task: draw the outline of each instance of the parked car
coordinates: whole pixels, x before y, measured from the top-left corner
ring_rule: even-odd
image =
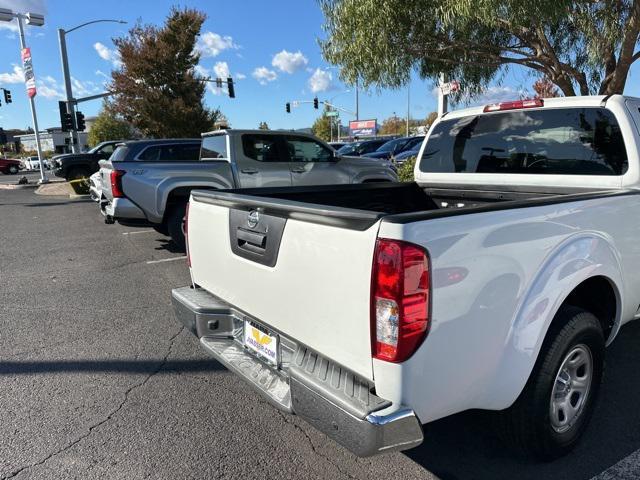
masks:
[[[26,157],[23,162],[25,169],[34,171],[35,170],[40,170],[40,159],[36,156],[32,156],[30,157]],[[49,160],[43,159],[43,167],[46,169],[50,169],[50,165]]]
[[[395,164],[399,166],[404,163],[407,159],[418,156],[422,143],[415,144],[410,150],[406,150],[393,156],[393,160]]]
[[[203,135],[201,152],[199,140],[149,140],[120,144],[109,161],[101,161],[102,196],[101,209],[107,223],[117,222],[127,225],[152,225],[158,231],[169,235],[179,248],[184,248],[182,221],[191,190],[195,188],[221,189],[263,187],[285,187],[311,185],[396,181],[396,174],[386,163],[374,159],[362,160],[340,156],[326,144],[312,135],[275,131],[233,129],[211,132]]]
[[[373,140],[366,140],[353,142],[345,145],[338,150],[338,154],[346,156],[361,156],[373,152],[378,148],[388,141],[390,139],[375,139]]]
[[[0,158],[0,171],[4,174],[17,174],[23,167],[22,163],[18,160],[11,159],[5,158]]]
[[[342,147],[348,143],[346,142],[329,142],[329,145],[336,150],[340,149]]]
[[[389,160],[395,157],[396,155],[420,145],[424,139],[424,136],[415,136],[411,137],[404,137],[391,140],[380,146],[376,151],[362,155],[370,158],[386,159]]]
[[[103,159],[108,159],[115,149],[115,146],[123,141],[109,141],[103,142],[85,153],[73,153],[53,156],[51,162],[53,171],[56,176],[64,178],[68,181],[73,179],[88,178],[94,173],[99,170],[98,162]]]
[[[614,95],[509,102],[447,113],[432,128],[415,167],[416,183],[228,191],[193,190],[185,224],[192,285],[172,291],[176,316],[198,337],[204,349],[257,390],[277,408],[299,416],[357,454],[362,456],[416,447],[423,439],[421,425],[459,412],[475,409],[495,411],[493,421],[511,445],[539,459],[552,459],[573,449],[587,426],[602,379],[606,346],[613,341],[622,324],[639,317],[640,285],[637,239],[640,221],[633,213],[640,210],[640,99]]]

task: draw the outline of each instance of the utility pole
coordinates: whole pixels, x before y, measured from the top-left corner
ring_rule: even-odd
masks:
[[[445,82],[445,75],[440,73],[440,79],[438,89],[438,117],[440,117],[447,112],[448,106],[447,95],[444,94],[443,89]]]
[[[406,128],[406,135],[408,138],[409,134],[410,112],[410,81],[407,88],[407,107]]]
[[[355,91],[355,112],[356,120],[359,120],[359,89],[358,80],[356,80]]]
[[[71,149],[73,153],[78,153],[79,146],[77,143],[77,138],[75,120],[75,115],[71,82],[66,44],[66,33],[64,29],[58,28],[58,35],[59,45],[62,67],[63,78],[65,86],[66,106],[67,113],[71,115],[73,126],[69,132]]]
[[[39,130],[35,105],[34,96],[29,96],[29,100],[32,117],[35,138],[40,170],[40,179],[39,183],[44,184],[49,182],[49,181],[44,172],[43,158],[41,146]],[[22,17],[19,13],[16,16],[18,22],[21,54],[25,51],[26,47],[25,42],[24,29]]]

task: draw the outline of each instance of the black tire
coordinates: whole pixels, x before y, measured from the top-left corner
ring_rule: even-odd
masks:
[[[164,224],[157,225],[153,225],[153,227],[152,228],[157,232],[163,235],[168,236],[169,236],[169,232],[166,223],[162,223]]]
[[[65,178],[68,181],[80,179],[85,178],[89,178],[91,174],[86,167],[72,167],[68,172]]]
[[[186,208],[187,202],[185,202],[172,205],[167,214],[166,222],[168,233],[177,248],[181,251],[186,251],[185,237],[183,231],[183,223],[186,212]]]
[[[10,165],[8,168],[8,173],[13,175],[18,173],[19,171],[19,170],[18,166],[14,165]]]
[[[605,340],[600,323],[594,315],[580,308],[566,306],[559,311],[546,337],[531,375],[521,395],[509,409],[499,413],[499,426],[504,442],[526,456],[545,461],[550,461],[567,453],[574,448],[582,435],[594,410],[594,406],[600,387],[604,370]],[[576,401],[578,413],[574,421],[565,426],[566,430],[558,431],[558,425],[554,428],[551,412],[551,400],[554,384],[562,366],[573,352],[586,346],[592,362],[590,386],[582,401]],[[564,399],[572,399],[575,393],[569,393]],[[558,409],[560,420],[563,416],[561,409]]]

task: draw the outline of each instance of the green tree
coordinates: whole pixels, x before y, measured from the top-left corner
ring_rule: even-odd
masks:
[[[564,95],[610,94],[623,92],[631,64],[640,58],[640,51],[636,51],[640,32],[640,1],[544,0],[490,0],[479,2],[472,0],[319,0],[325,19],[327,38],[321,41],[322,54],[328,61],[341,67],[341,76],[347,83],[383,87],[398,87],[408,82],[412,71],[417,71],[422,78],[437,80],[441,73],[461,81],[466,92],[473,95],[483,89],[490,81],[501,78],[509,66],[519,65],[546,77],[558,87]]]
[[[398,168],[397,172],[399,181],[404,182],[412,182],[415,180],[414,171],[416,161],[416,157],[410,157],[403,162]]]
[[[269,126],[268,126],[267,122],[261,121],[258,128],[261,130],[270,130]]]
[[[105,102],[102,109],[90,129],[88,135],[88,145],[94,146],[101,142],[109,140],[129,139],[134,137],[134,133],[130,124],[115,114],[112,107],[109,103]]]
[[[114,39],[122,64],[118,70],[113,71],[110,89],[116,92],[113,102],[114,111],[131,124],[145,136],[160,138],[175,137],[199,137],[202,132],[211,131],[221,111],[207,109],[204,104],[205,83],[195,70],[201,56],[194,47],[206,15],[196,10],[187,8],[180,10],[174,7],[162,27],[138,24],[132,28],[126,36]]]
[[[394,114],[394,115],[384,120],[381,125],[379,129],[378,134],[383,135],[404,135],[406,132],[406,119],[401,118]]]
[[[331,117],[324,116],[324,114],[317,118],[311,128],[313,134],[319,138],[325,141],[330,141],[331,137]]]

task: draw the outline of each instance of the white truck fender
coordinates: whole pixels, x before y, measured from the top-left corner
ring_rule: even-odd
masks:
[[[488,383],[482,399],[478,399],[483,408],[499,410],[509,407],[518,397],[524,388],[534,367],[543,342],[555,315],[571,292],[585,280],[595,277],[602,277],[608,280],[614,290],[617,304],[616,309],[615,325],[609,337],[609,342],[613,339],[619,327],[622,316],[623,294],[622,270],[619,255],[611,240],[596,232],[582,232],[568,238],[554,249],[548,256],[523,297],[522,303],[516,310],[513,322],[506,338],[502,356],[495,368],[493,377]]]

